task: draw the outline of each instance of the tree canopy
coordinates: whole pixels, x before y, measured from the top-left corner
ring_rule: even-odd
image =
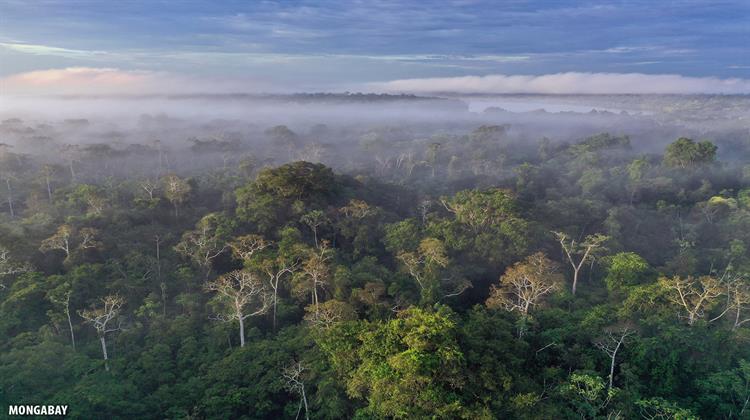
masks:
[[[120,153],[104,147],[68,148],[55,169],[41,156],[24,156],[22,165],[11,165],[12,202],[0,216],[0,409],[10,404],[69,403],[71,418],[215,419],[296,418],[490,419],[747,418],[750,414],[750,181],[741,164],[719,160],[715,143],[679,138],[660,154],[644,155],[633,145],[636,137],[603,133],[568,142],[519,138],[510,125],[485,125],[478,128],[411,139],[410,132],[390,127],[361,127],[345,132],[359,140],[342,153],[324,142],[336,129],[319,125],[308,130],[279,126],[257,132],[266,145],[244,156],[244,140],[228,132],[213,140],[191,141],[181,155],[156,142]],[[222,154],[218,165],[182,169],[173,162],[213,153]],[[118,163],[132,152],[146,169],[118,176]],[[287,159],[300,154],[318,157],[323,163]]]

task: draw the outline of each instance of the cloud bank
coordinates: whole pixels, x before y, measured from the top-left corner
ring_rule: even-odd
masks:
[[[723,79],[712,77],[689,77],[673,74],[608,73],[569,72],[545,75],[496,75],[406,79],[367,84],[369,90],[397,93],[429,93],[450,92],[470,94],[488,93],[492,94],[521,93],[552,94],[698,94],[702,93],[725,94],[750,94],[750,79],[741,79],[737,78]]]
[[[438,93],[483,94],[513,94],[522,93],[547,94],[750,94],[750,79],[703,77],[690,77],[673,74],[601,73],[570,72],[544,75],[500,75],[402,79],[384,82],[367,83],[357,86],[327,86],[321,90],[353,90],[374,92],[427,94]],[[286,92],[295,90],[290,86],[282,86],[249,78],[217,78],[193,76],[163,72],[90,67],[70,67],[61,69],[40,70],[16,74],[0,79],[0,90],[7,95],[100,95],[123,94],[139,95],[148,94]]]

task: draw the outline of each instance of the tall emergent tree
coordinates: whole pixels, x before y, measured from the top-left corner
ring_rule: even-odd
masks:
[[[121,308],[124,303],[124,299],[117,295],[110,295],[103,298],[101,307],[93,307],[90,309],[79,311],[79,315],[83,318],[95,328],[101,344],[103,356],[105,363],[105,369],[109,371],[108,357],[106,341],[106,334],[110,332],[114,332],[121,329],[121,323],[118,322],[117,326],[112,327],[111,322],[118,318]]]
[[[288,275],[293,275],[295,271],[299,268],[299,261],[289,261],[280,255],[279,255],[274,258],[270,258],[262,261],[259,265],[261,270],[266,274],[268,283],[272,290],[271,302],[272,310],[272,323],[274,330],[276,329],[277,319],[277,314],[278,294],[280,286],[280,282],[282,278]]]
[[[542,253],[538,252],[528,257],[522,262],[517,263],[506,270],[500,279],[500,284],[492,286],[487,303],[487,307],[499,307],[511,312],[518,311],[521,315],[522,327],[529,316],[530,310],[539,304],[543,297],[560,289],[563,282],[563,277],[558,271],[558,265],[550,260]],[[523,327],[519,329],[519,335],[523,335],[524,329]]]
[[[187,201],[192,189],[192,188],[188,182],[174,174],[166,175],[162,180],[164,187],[164,193],[166,198],[173,204],[175,217],[179,216],[179,208]]]
[[[301,362],[296,362],[282,370],[282,376],[285,381],[285,386],[288,391],[300,394],[300,401],[298,410],[295,418],[299,418],[300,412],[304,404],[305,414],[305,419],[309,420],[309,410],[307,396],[304,382],[303,373],[306,369]]]
[[[73,350],[77,349],[76,348],[75,336],[71,314],[71,298],[73,291],[71,284],[66,282],[61,285],[49,291],[47,294],[48,299],[53,303],[62,309],[66,316]]]
[[[623,345],[628,337],[636,332],[626,326],[622,328],[617,330],[607,330],[605,333],[605,337],[595,342],[596,347],[605,353],[610,357],[610,365],[608,389],[611,391],[613,387],[614,370],[616,361],[617,353]]]
[[[239,324],[240,342],[241,347],[245,346],[244,322],[247,318],[265,313],[269,306],[269,299],[262,281],[252,273],[242,270],[236,270],[205,284],[205,290],[217,292],[217,298],[223,307],[223,313],[216,315],[216,319],[226,322],[237,320]]]
[[[321,300],[320,294],[324,291],[330,277],[330,261],[332,257],[332,252],[324,241],[319,250],[311,251],[308,259],[302,263],[300,272],[298,276],[299,280],[295,286],[295,293],[299,296],[309,293],[311,298],[311,303],[316,314],[318,312]]]
[[[4,247],[0,246],[0,289],[5,288],[4,282],[2,283],[3,278],[31,271],[33,268],[30,264],[16,261],[12,257],[11,259],[10,251]]]
[[[586,262],[593,261],[597,253],[601,251],[605,242],[610,238],[601,234],[588,235],[581,243],[577,241],[566,234],[561,232],[554,232],[569,262],[573,269],[573,273],[572,294],[575,295],[580,272],[583,266]]]
[[[690,138],[681,137],[666,148],[664,158],[664,162],[667,166],[680,168],[684,169],[709,164],[715,161],[716,158],[717,146],[709,141],[696,142]]]
[[[207,279],[210,275],[213,261],[226,250],[229,246],[226,241],[221,226],[223,219],[216,214],[209,214],[201,219],[196,225],[196,229],[185,232],[182,236],[181,241],[173,248],[180,254],[188,258],[204,270]]]
[[[425,238],[420,243],[417,249],[413,252],[402,252],[398,254],[398,258],[402,263],[408,273],[416,282],[419,287],[423,303],[428,304],[434,303],[438,298],[441,276],[440,278],[441,271],[448,266],[449,260],[444,245],[439,239],[433,238]]]
[[[693,326],[695,322],[705,317],[707,311],[714,307],[717,303],[717,298],[727,293],[727,287],[720,280],[712,276],[702,276],[698,277],[690,276],[684,277],[675,276],[671,277],[660,277],[659,284],[668,291],[667,296],[670,301],[682,310],[679,316],[687,320],[688,325]],[[732,307],[730,302],[720,314],[708,320],[709,324],[721,318]]]
[[[39,249],[41,252],[45,252],[53,250],[62,250],[69,259],[71,252],[72,228],[69,224],[64,224],[59,226],[55,234],[44,240],[42,242]]]

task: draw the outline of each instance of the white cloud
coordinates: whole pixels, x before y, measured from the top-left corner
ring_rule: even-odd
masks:
[[[16,52],[34,55],[55,56],[70,58],[89,58],[93,56],[106,55],[109,54],[105,51],[83,50],[63,48],[44,45],[21,43],[0,42],[0,47]]]
[[[500,63],[521,62],[528,61],[531,57],[527,55],[467,55],[445,54],[412,54],[390,55],[367,55],[345,54],[329,54],[325,55],[309,55],[306,57],[321,57],[338,58],[361,59],[380,61],[405,62],[423,62],[427,63],[440,62],[460,62],[464,61],[471,62],[495,62]]]
[[[367,90],[404,93],[428,93],[445,92],[468,93],[492,93],[496,94],[509,93],[570,94],[695,94],[699,93],[744,94],[750,93],[750,79],[741,79],[737,78],[723,79],[712,77],[690,77],[672,74],[612,73],[594,73],[571,72],[543,75],[497,75],[407,79],[367,84]]]
[[[600,51],[605,53],[620,54],[634,53],[638,52],[649,51],[653,51],[658,49],[658,47],[652,46],[619,46],[605,49]],[[593,52],[598,52],[597,50],[593,50]]]

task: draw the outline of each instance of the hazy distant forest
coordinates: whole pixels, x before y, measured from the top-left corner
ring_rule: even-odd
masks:
[[[33,107],[39,114],[4,115],[0,128],[0,402],[4,414],[8,404],[68,404],[71,419],[209,419],[424,419],[750,419],[750,99],[746,96],[515,97],[514,101],[596,102],[597,111],[508,110],[498,106],[470,111],[465,99],[406,96],[321,94],[317,95],[99,98],[61,97]]]

